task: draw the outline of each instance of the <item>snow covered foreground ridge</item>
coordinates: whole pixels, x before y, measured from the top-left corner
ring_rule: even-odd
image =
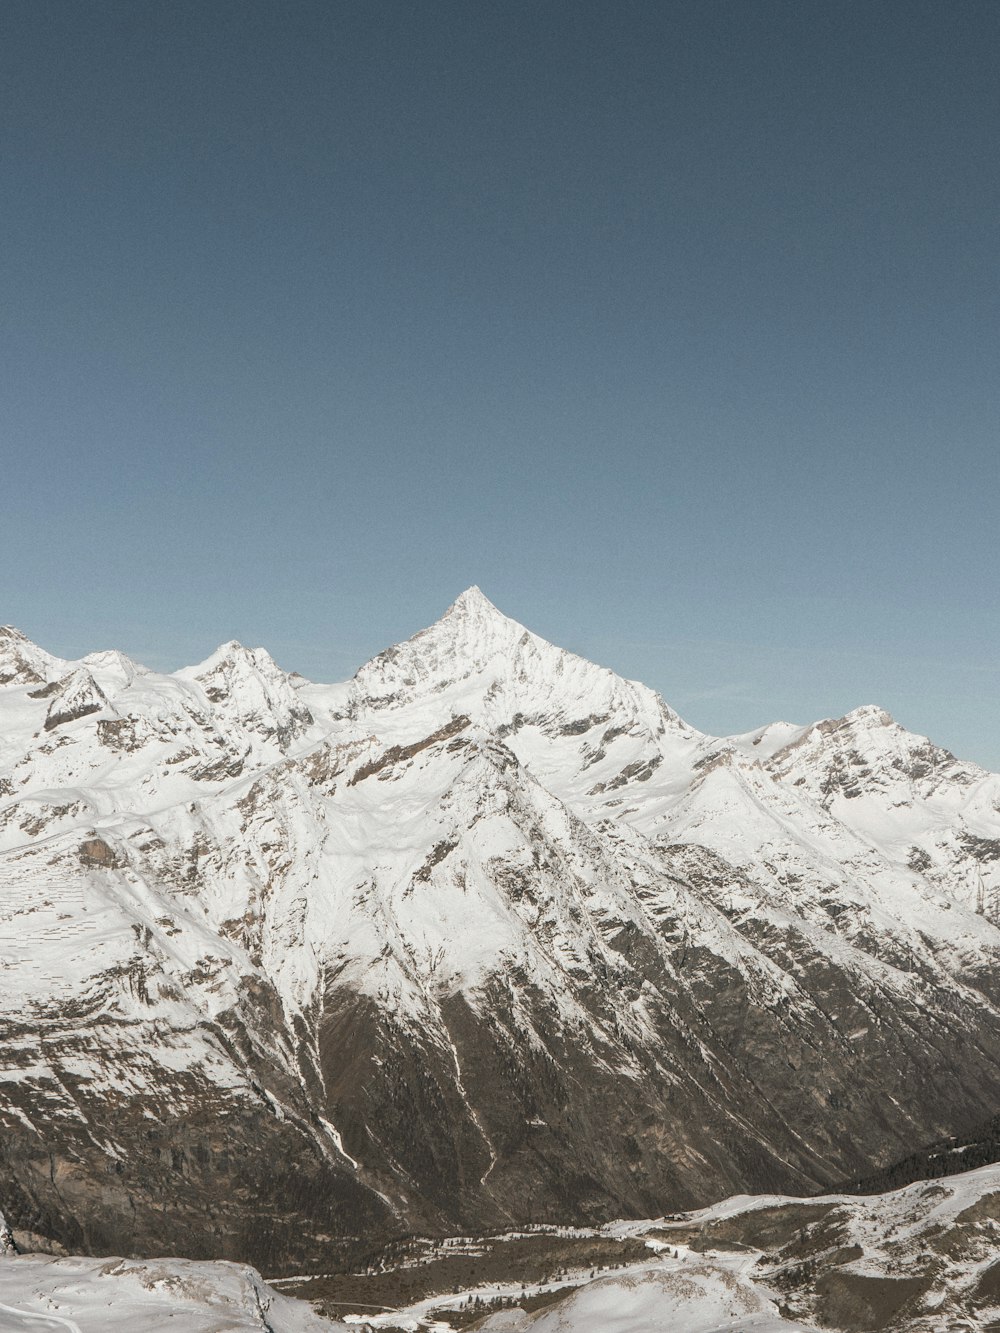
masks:
[[[1000,1103],[1000,781],[867,708],[804,728],[780,724],[721,740],[690,729],[654,692],[552,646],[505,617],[472,588],[431,628],[373,659],[344,685],[317,686],[282,671],[264,651],[227,643],[201,665],[161,676],[112,651],[61,662],[8,628],[0,634],[0,941],[8,1002],[0,1045],[1,1197],[14,1222],[93,1252],[176,1253],[250,1259],[273,1272],[402,1231],[474,1229],[545,1218],[647,1216],[741,1191],[828,1189],[993,1114]]]
[[[32,1255],[4,1261],[0,1279],[0,1327],[7,1333],[132,1333],[345,1333],[346,1325],[319,1317],[304,1303],[280,1295],[265,1284],[254,1270],[232,1264],[191,1262],[182,1259],[142,1261]]]

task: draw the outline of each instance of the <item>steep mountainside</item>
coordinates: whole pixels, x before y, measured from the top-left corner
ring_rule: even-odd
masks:
[[[721,740],[691,730],[652,691],[543,642],[469,589],[437,624],[367,663],[348,684],[318,687],[282,672],[265,652],[229,643],[198,667],[159,676],[112,652],[64,663],[9,630],[0,631],[0,953],[7,1004],[0,1057],[1,1203],[15,1221],[81,1249],[249,1258],[273,1271],[410,1228],[449,1230],[555,1218],[642,1215],[705,1203],[735,1190],[810,1191],[856,1177],[993,1115],[1000,1104],[1000,780],[904,731],[876,708],[801,729],[784,724]]]

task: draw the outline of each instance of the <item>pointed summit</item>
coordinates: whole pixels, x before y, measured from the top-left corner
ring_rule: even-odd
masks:
[[[485,595],[477,585],[472,585],[464,591],[460,595],[445,613],[445,617],[455,614],[463,614],[490,613],[502,617],[502,613]]]
[[[401,713],[424,700],[427,712],[433,711],[438,725],[450,717],[464,716],[499,733],[507,742],[524,727],[533,728],[532,763],[544,766],[543,752],[568,747],[574,750],[572,759],[551,758],[554,774],[562,764],[577,773],[585,758],[601,763],[617,737],[626,737],[610,762],[621,761],[608,778],[634,762],[636,772],[651,772],[661,763],[661,741],[667,730],[686,747],[697,742],[699,734],[686,727],[653,691],[548,642],[498,610],[475,585],[464,592],[436,623],[372,659],[356,673],[350,688],[350,710],[356,719],[388,710]],[[588,789],[602,780],[591,772],[585,780]],[[581,745],[592,743],[587,757],[579,753]],[[613,717],[618,727],[604,736]],[[414,712],[423,718],[424,707]]]
[[[109,699],[85,667],[77,667],[58,682],[58,686],[49,706],[44,724],[44,730],[48,732],[66,723],[74,721],[109,707]]]
[[[12,625],[0,626],[0,685],[35,685],[44,683],[64,670],[67,664],[51,655],[34,643],[22,632]]]
[[[438,620],[409,639],[382,652],[359,669],[354,679],[355,695],[379,706],[394,704],[410,697],[415,689],[428,689],[438,692],[459,680],[478,677],[492,667],[501,670],[512,662],[519,646],[534,642],[552,653],[560,652],[533,635],[522,625],[504,615],[475,585],[464,591]]]
[[[201,662],[174,673],[181,678],[195,680],[204,684],[208,679],[220,676],[232,677],[237,675],[259,673],[270,679],[286,676],[265,648],[250,649],[235,639],[223,643]]]
[[[505,650],[513,643],[529,633],[523,625],[507,616],[485,596],[478,586],[474,585],[464,591],[436,622],[416,635],[410,642],[420,642],[426,644],[426,640],[443,638],[450,644],[459,645],[463,654],[481,659],[484,653],[488,656],[498,649]]]
[[[300,701],[289,681],[289,677],[264,648],[249,649],[235,639],[221,645],[201,663],[175,672],[176,677],[197,683],[220,716],[227,716],[241,728],[268,738],[276,738],[282,751],[313,722],[312,714]]]
[[[498,640],[505,645],[529,632],[524,626],[506,615],[488,599],[478,586],[474,585],[465,590],[447,609],[438,621],[416,635],[411,642],[442,635],[450,641],[461,642],[463,651],[482,649]]]

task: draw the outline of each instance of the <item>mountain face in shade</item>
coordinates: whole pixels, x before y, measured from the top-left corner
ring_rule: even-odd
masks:
[[[316,686],[281,671],[265,651],[227,643],[201,665],[162,676],[107,651],[73,663],[53,658],[10,628],[0,631],[0,953],[6,1000],[0,1049],[0,1204],[14,1224],[92,1251],[247,1258],[272,1272],[414,1229],[452,1232],[535,1221],[653,1215],[747,1191],[814,1192],[860,1176],[995,1114],[1000,1097],[1000,779],[911,734],[874,707],[802,728],[780,722],[740,737],[711,738],[689,727],[653,692],[542,641],[469,589],[430,629],[372,659],[345,685]]]

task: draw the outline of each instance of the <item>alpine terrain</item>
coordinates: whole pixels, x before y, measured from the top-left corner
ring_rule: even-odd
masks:
[[[690,728],[653,692],[549,644],[506,617],[473,587],[428,629],[366,663],[347,684],[318,686],[281,670],[265,651],[228,642],[198,667],[157,675],[113,650],[60,661],[11,628],[0,630],[0,957],[4,1003],[0,1049],[0,1204],[13,1227],[50,1236],[74,1251],[249,1260],[273,1274],[360,1256],[391,1237],[643,1217],[703,1207],[733,1193],[815,1194],[867,1176],[923,1147],[986,1122],[1000,1107],[1000,779],[905,730],[874,706],[802,727],[780,723],[720,740]]]

